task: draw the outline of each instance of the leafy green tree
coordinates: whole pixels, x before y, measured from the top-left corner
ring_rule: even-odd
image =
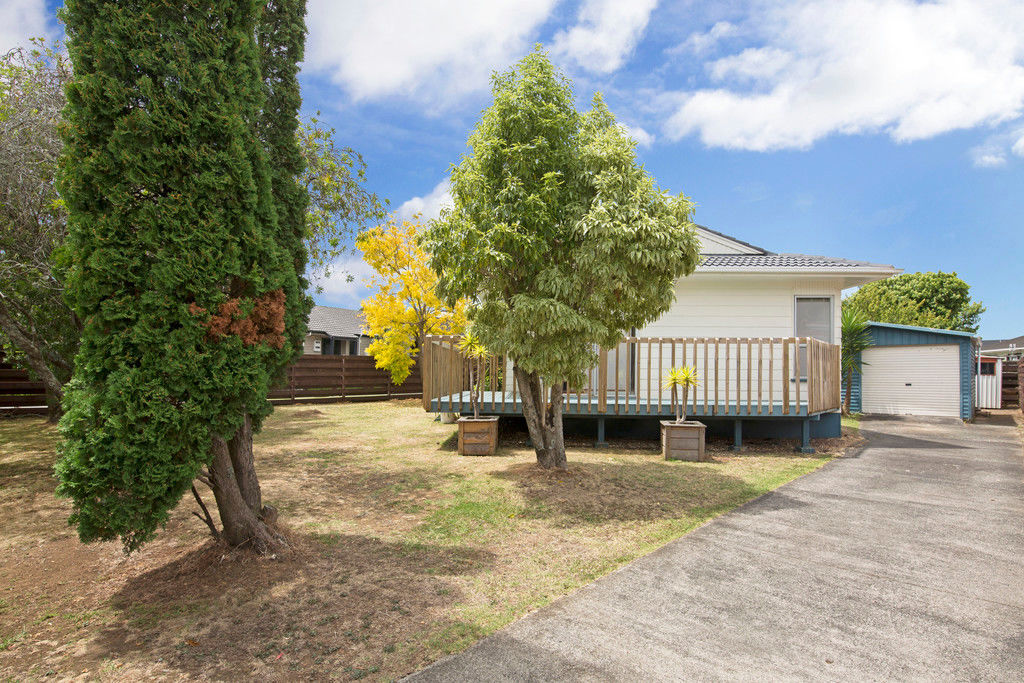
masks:
[[[269,409],[265,396],[276,374],[297,354],[305,299],[298,269],[305,262],[295,218],[305,211],[304,199],[284,181],[298,163],[284,139],[297,90],[263,111],[275,88],[293,88],[294,71],[279,63],[271,73],[260,61],[269,49],[283,60],[301,60],[303,0],[274,2],[278,16],[263,16],[261,1],[216,0],[178,4],[158,1],[66,0],[64,16],[75,77],[68,89],[66,144],[59,175],[69,226],[66,297],[84,326],[73,378],[66,388],[58,492],[73,500],[72,520],[84,542],[120,538],[128,552],[149,540],[196,478],[209,484],[215,493],[225,542],[265,551],[284,542],[246,500],[239,482],[256,472],[238,473],[228,445],[249,415],[256,430]],[[257,34],[261,19],[287,28],[276,47]]]
[[[341,256],[351,253],[354,239],[361,228],[381,222],[387,217],[388,202],[366,189],[366,165],[361,155],[351,148],[337,145],[335,130],[323,125],[317,114],[300,125],[297,134],[299,148],[305,163],[300,179],[310,198],[306,221],[306,246],[309,257],[307,276],[314,282],[330,276],[333,263]]]
[[[58,267],[59,252],[66,235],[66,213],[56,191],[54,180],[62,143],[59,131],[65,104],[64,88],[72,76],[71,65],[58,45],[49,46],[39,40],[32,48],[17,48],[0,57],[0,343],[6,350],[7,358],[31,370],[44,385],[51,400],[51,418],[57,417],[64,384],[70,376],[79,334],[79,323],[63,299],[63,286]]]
[[[862,364],[862,352],[873,345],[869,329],[869,319],[860,310],[844,305],[841,312],[841,368],[845,383],[845,400],[843,406],[843,412],[849,414],[850,408],[853,376],[855,372],[860,372]]]
[[[566,468],[562,422],[563,384],[581,385],[585,370],[597,361],[597,349],[614,347],[629,328],[640,327],[664,313],[672,303],[676,278],[691,273],[699,262],[699,245],[690,218],[693,204],[685,197],[665,194],[636,161],[634,146],[598,94],[585,114],[576,110],[570,84],[539,47],[507,72],[493,76],[493,101],[469,138],[470,153],[450,171],[454,206],[432,224],[425,237],[442,295],[451,303],[467,297],[474,332],[491,352],[509,355],[540,466]]]
[[[969,285],[953,273],[940,272],[912,272],[865,285],[843,301],[843,307],[857,310],[869,320],[880,322],[946,329],[970,332],[977,332],[980,324],[980,316],[986,310],[981,302],[971,302]]]

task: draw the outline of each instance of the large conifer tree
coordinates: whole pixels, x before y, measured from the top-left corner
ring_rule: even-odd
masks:
[[[295,356],[308,304],[299,275],[305,259],[294,215],[303,198],[287,188],[283,134],[294,138],[297,89],[272,113],[263,106],[294,85],[294,72],[277,65],[272,78],[263,67],[258,36],[265,2],[254,0],[66,0],[64,13],[76,77],[68,92],[66,147],[61,172],[62,193],[69,210],[68,301],[84,323],[81,347],[66,395],[59,492],[74,501],[73,520],[83,541],[121,539],[129,552],[149,540],[196,478],[212,485],[227,543],[265,550],[281,542],[261,518],[248,424],[256,428],[269,409],[265,397],[275,375]],[[282,60],[301,57],[302,27],[288,34],[299,46],[269,50]],[[303,2],[274,2],[276,12],[287,6],[300,23]]]

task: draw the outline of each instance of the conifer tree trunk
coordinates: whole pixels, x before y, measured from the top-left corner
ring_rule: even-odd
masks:
[[[561,383],[557,383],[549,389],[549,402],[545,405],[541,379],[537,373],[528,373],[513,364],[513,372],[523,400],[523,412],[537,456],[537,463],[544,468],[568,469],[564,443],[562,411],[563,393]]]
[[[273,532],[250,506],[243,494],[235,469],[228,443],[219,437],[214,437],[212,445],[212,461],[210,467],[211,485],[217,504],[222,526],[221,536],[228,545],[234,547],[248,546],[257,553],[264,554],[286,547],[283,538]]]
[[[251,416],[246,414],[243,419],[243,423],[227,445],[236,480],[241,494],[247,506],[258,515],[262,515],[263,508],[260,484],[256,473],[253,449],[253,433]]]

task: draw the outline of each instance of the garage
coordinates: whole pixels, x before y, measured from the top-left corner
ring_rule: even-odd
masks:
[[[873,346],[862,353],[862,374],[854,377],[851,407],[854,411],[879,415],[915,415],[959,418],[967,420],[973,417],[973,381],[972,364],[974,341],[970,333],[871,322],[870,329]]]

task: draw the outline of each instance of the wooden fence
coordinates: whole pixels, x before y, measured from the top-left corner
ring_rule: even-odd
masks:
[[[0,350],[0,416],[12,415],[39,414],[45,415],[47,411],[46,394],[44,386],[41,382],[33,381],[27,371],[14,368],[11,364],[4,362],[4,356]]]
[[[1017,397],[1017,408],[1024,414],[1024,358],[1022,358],[1016,363]]]
[[[1021,368],[1024,367],[1024,359],[1017,361],[1007,359],[1003,361],[1001,384],[1001,403],[1002,407],[1007,408],[1019,407],[1024,408],[1024,400],[1021,398],[1024,391],[1024,383],[1021,382]]]
[[[627,337],[616,347],[598,354],[598,364],[585,372],[582,386],[566,388],[563,407],[567,414],[671,415],[675,409],[671,392],[663,388],[663,379],[669,368],[681,365],[696,366],[701,384],[687,396],[688,413],[697,416],[803,416],[841,409],[840,347],[811,338],[673,338]],[[420,359],[424,367],[424,409],[457,412],[467,409],[469,385],[469,363],[457,348],[459,336],[428,336]],[[521,398],[511,376],[509,359],[492,356],[481,363],[481,409],[491,413],[518,413],[521,409]]]
[[[389,372],[376,369],[374,357],[366,356],[337,356],[305,355],[289,368],[286,383],[281,387],[271,391],[269,397],[273,403],[326,403],[388,400],[394,398],[419,398],[422,394],[422,382],[418,365],[414,365],[410,375],[400,386],[392,383]]]

